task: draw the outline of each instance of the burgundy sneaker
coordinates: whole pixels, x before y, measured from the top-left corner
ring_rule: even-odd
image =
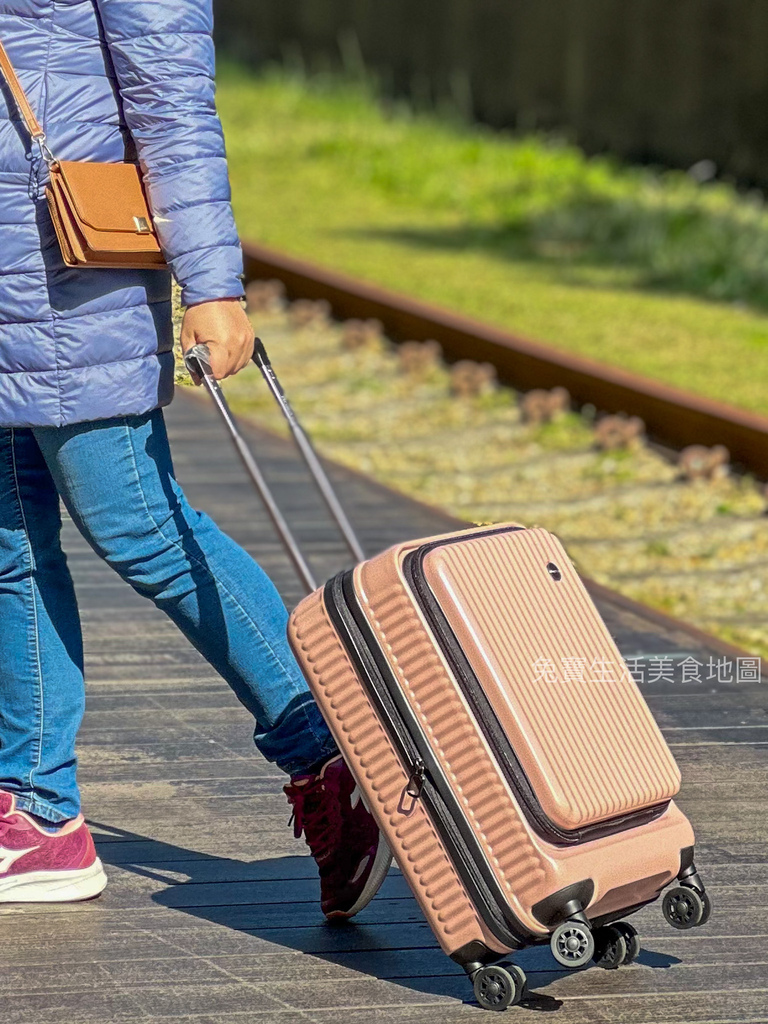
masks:
[[[350,771],[340,755],[325,764],[319,775],[295,775],[283,789],[293,808],[293,820],[297,839],[303,833],[319,868],[321,885],[321,907],[327,918],[350,918],[369,904],[383,883],[392,861],[392,855],[373,817],[365,806],[360,792]]]
[[[88,899],[99,895],[108,883],[101,861],[97,858],[92,838],[82,815],[53,832],[46,830],[27,814],[16,809],[15,796],[0,789],[0,902],[67,902]]]

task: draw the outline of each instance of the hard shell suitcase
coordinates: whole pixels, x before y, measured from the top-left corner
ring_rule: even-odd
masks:
[[[674,802],[681,781],[675,761],[611,636],[560,543],[549,532],[508,523],[400,544],[336,576],[301,602],[290,617],[289,640],[316,699],[402,871],[444,951],[467,970],[482,1006],[499,1010],[521,999],[526,981],[520,967],[493,963],[523,946],[547,942],[561,965],[575,968],[594,960],[610,968],[635,958],[639,949],[636,931],[621,919],[654,900],[674,881],[663,902],[664,916],[677,929],[691,928],[706,922],[711,906],[694,864],[692,826]],[[259,346],[256,359],[278,396],[327,501],[330,487]],[[361,552],[345,517],[339,522],[357,558]]]

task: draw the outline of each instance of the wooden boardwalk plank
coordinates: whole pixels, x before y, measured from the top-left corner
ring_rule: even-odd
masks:
[[[89,704],[80,744],[83,796],[112,884],[101,899],[90,904],[56,907],[5,907],[0,910],[0,990],[3,1024],[145,1024],[162,1021],[226,1024],[257,1022],[336,1024],[342,1007],[346,1024],[431,1024],[480,1019],[463,973],[442,954],[398,872],[393,871],[376,900],[353,926],[330,928],[321,921],[315,865],[289,831],[280,773],[255,755],[250,722],[231,693],[164,617],[130,590],[99,562],[68,523],[66,542],[82,608],[86,636]],[[645,946],[638,965],[622,972],[563,972],[542,947],[517,956],[536,991],[528,1005],[512,1012],[522,1019],[552,1009],[565,1024],[684,1024],[768,1022],[768,794],[768,690],[714,681],[695,686],[649,683],[644,690],[684,770],[682,804],[698,828],[700,865],[711,889],[716,913],[706,929],[688,936],[667,928],[656,905],[637,915]],[[289,605],[302,596],[297,582],[212,411],[201,399],[182,394],[169,413],[177,472],[194,503],[204,508],[272,574]],[[346,553],[316,501],[307,500],[306,476],[284,441],[249,429],[287,514],[304,541],[321,578],[348,563]],[[451,519],[343,470],[333,471],[369,552],[406,537],[428,535],[453,526]],[[625,655],[720,656],[720,649],[602,595],[599,604]]]

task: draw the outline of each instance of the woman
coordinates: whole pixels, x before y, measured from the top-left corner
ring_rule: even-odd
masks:
[[[323,909],[328,916],[352,916],[370,901],[385,876],[390,857],[373,820],[354,794],[354,784],[286,643],[286,610],[265,573],[205,515],[191,508],[175,480],[161,408],[172,400],[174,367],[168,272],[67,268],[62,261],[43,194],[48,168],[29,138],[7,87],[0,97],[0,562],[0,901],[60,901],[92,897],[104,889],[106,878],[81,814],[76,778],[75,740],[84,707],[82,640],[73,586],[60,545],[59,498],[89,543],[128,583],[166,612],[229,685],[256,720],[255,741],[260,751],[292,777],[284,789],[294,807],[297,836],[303,831],[320,868]],[[242,257],[232,215],[223,137],[214,102],[211,0],[9,0],[0,11],[0,38],[58,159],[106,162],[139,161],[165,257],[184,294],[183,347],[207,342],[214,374],[221,380],[247,365],[255,337],[242,307]]]

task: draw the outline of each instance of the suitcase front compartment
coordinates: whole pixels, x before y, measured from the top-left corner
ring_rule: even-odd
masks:
[[[545,531],[503,527],[495,531],[423,546],[404,558],[403,573],[504,772],[532,824],[543,838],[556,844],[579,843],[649,821],[661,814],[680,787],[677,766],[607,629],[558,541]],[[582,678],[589,670],[599,678]]]

